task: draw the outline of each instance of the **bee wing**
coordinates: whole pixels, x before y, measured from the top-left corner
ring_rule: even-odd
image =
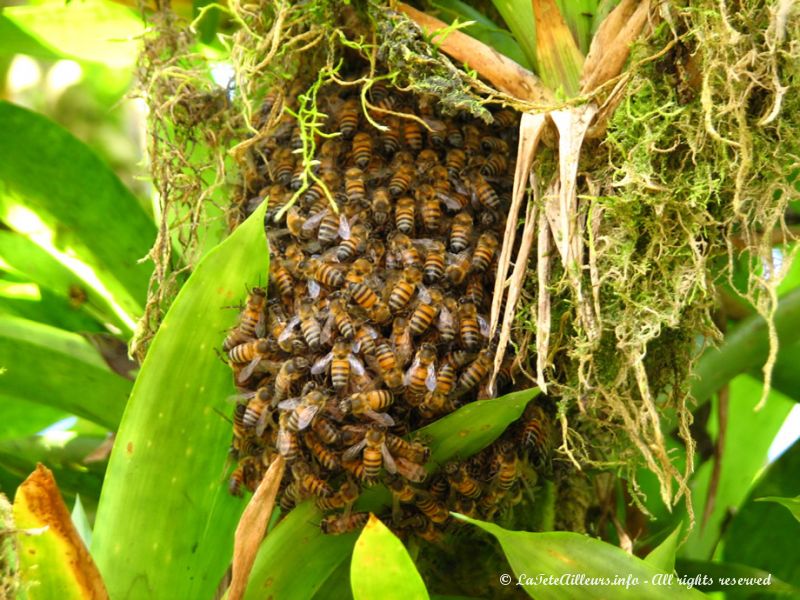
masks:
[[[333,329],[333,325],[335,321],[332,311],[328,316],[328,317],[323,327],[321,332],[321,336],[320,340],[323,345],[327,345],[331,341]]]
[[[331,351],[326,355],[316,361],[313,365],[311,369],[311,374],[316,375],[323,373],[332,360],[333,356],[333,352]]]
[[[351,236],[351,225],[348,221],[344,214],[340,214],[339,224],[338,231],[338,235],[344,240],[349,240]]]
[[[451,211],[457,211],[463,208],[462,204],[456,196],[449,194],[439,193],[438,195],[439,199],[443,202],[446,208]]]
[[[348,358],[352,371],[355,375],[360,376],[364,375],[365,371],[363,363],[353,355],[351,354]]]
[[[388,448],[385,443],[381,447],[381,451],[385,469],[391,474],[396,474],[397,470],[396,464]]]
[[[298,420],[298,430],[300,431],[308,427],[308,426],[313,420],[319,410],[320,407],[316,405],[312,405],[304,408],[299,415]]]
[[[262,411],[257,421],[255,431],[257,436],[261,436],[265,430],[269,421],[267,420],[271,421],[271,412],[265,407]]]
[[[295,409],[299,406],[300,402],[300,397],[295,397],[282,401],[278,403],[278,408],[281,410],[286,410],[286,411]]]
[[[266,319],[264,313],[260,312],[256,325],[255,329],[256,337],[259,338],[264,338],[266,333]]]
[[[376,422],[386,426],[387,427],[391,427],[395,425],[394,419],[389,415],[385,413],[380,413],[368,408],[364,410],[364,415]]]
[[[361,441],[347,449],[342,455],[342,459],[349,462],[357,459],[362,450],[366,447],[366,439],[362,439]]]
[[[481,315],[477,315],[477,320],[480,328],[481,336],[488,338],[490,333],[490,328],[488,322]]]
[[[289,320],[281,333],[278,338],[279,343],[288,339],[292,335],[294,328],[298,325],[300,321],[299,317],[295,316]]]
[[[257,391],[249,391],[249,392],[231,395],[226,398],[226,402],[231,403],[238,403],[243,400],[248,400],[252,398],[256,395]]]
[[[403,381],[405,386],[409,386],[413,373],[418,366],[420,361],[418,357],[415,358],[411,365],[404,375]]]
[[[261,359],[261,355],[257,355],[249,364],[242,369],[237,378],[238,382],[244,382],[251,376]]]
[[[425,382],[426,386],[429,391],[433,391],[436,387],[436,377],[435,368],[433,364],[428,365],[428,370]]]
[[[453,326],[454,322],[454,318],[452,314],[445,306],[441,306],[438,317],[437,326],[440,330],[445,329]]]
[[[291,448],[292,444],[292,433],[287,430],[281,428],[278,432],[277,437],[276,446],[279,452],[282,456],[286,456],[289,452]]]
[[[313,299],[318,298],[321,290],[319,283],[316,280],[310,279],[307,281],[307,285],[309,296]]]
[[[302,230],[308,231],[312,230],[317,227],[324,217],[329,213],[329,209],[327,208],[323,210],[310,217],[305,221],[301,227]]]
[[[402,457],[398,457],[396,464],[397,470],[400,474],[411,482],[418,483],[423,482],[427,474],[425,470],[414,463]]]
[[[418,288],[418,296],[419,300],[423,303],[429,304],[431,302],[431,298],[430,293],[427,287],[419,285]]]

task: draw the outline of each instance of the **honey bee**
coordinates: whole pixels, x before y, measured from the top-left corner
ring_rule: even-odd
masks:
[[[252,467],[249,458],[246,458],[240,463],[232,473],[229,480],[228,490],[231,495],[239,497],[243,496],[243,489],[245,486],[248,479],[248,470],[252,471]]]
[[[330,450],[319,438],[313,431],[306,431],[303,435],[303,440],[306,446],[322,466],[330,471],[337,470],[340,466],[339,458],[336,453]]]
[[[426,331],[443,308],[446,309],[443,305],[443,296],[440,290],[433,288],[421,288],[418,298],[419,300],[409,320],[409,330],[412,335],[420,335]]]
[[[309,368],[309,362],[305,357],[299,356],[295,356],[282,364],[275,378],[275,387],[273,395],[273,404],[278,402],[290,393],[291,388],[295,382],[302,378]]]
[[[279,504],[282,510],[288,511],[305,499],[305,492],[302,490],[298,481],[292,481],[286,488],[281,496]]]
[[[340,288],[344,283],[344,275],[332,265],[315,258],[311,258],[304,262],[301,267],[309,278],[330,288]],[[312,290],[312,285],[309,281],[309,292],[312,297],[316,297]]]
[[[338,113],[339,129],[344,139],[352,139],[359,125],[360,103],[357,98],[347,98]]]
[[[342,336],[348,339],[353,339],[355,336],[355,328],[352,320],[347,310],[344,298],[337,292],[330,296],[329,310],[330,314],[328,321],[325,328],[331,328],[334,324]],[[326,339],[331,339],[329,334]]]
[[[482,337],[488,337],[488,325],[483,317],[478,314],[476,306],[474,302],[471,298],[463,297],[459,302],[460,305],[458,313],[459,321],[459,331],[463,347],[467,350],[472,351],[478,350],[482,344]]]
[[[551,422],[544,410],[538,405],[532,403],[527,406],[522,419],[522,427],[519,438],[520,445],[524,448],[532,451],[533,455],[532,457],[536,462],[541,463],[549,457],[552,446],[552,431]]]
[[[337,390],[345,388],[349,382],[351,370],[357,375],[364,375],[364,367],[360,360],[353,354],[353,345],[345,340],[340,339],[336,341],[331,352],[316,361],[311,370],[312,375],[317,375],[323,373],[330,363],[332,387]]]
[[[500,199],[493,187],[485,180],[481,174],[476,172],[471,176],[472,186],[472,191],[474,199],[487,209],[492,210],[498,209],[500,205]]]
[[[391,205],[389,193],[385,188],[378,188],[374,190],[372,198],[372,221],[378,226],[382,226],[386,224],[389,218],[391,211]]]
[[[396,501],[400,503],[412,503],[417,492],[402,477],[396,476],[389,476],[386,480],[386,484]]]
[[[373,390],[368,392],[361,392],[353,394],[341,402],[340,409],[345,414],[350,413],[356,416],[364,416],[379,424],[389,427],[394,425],[394,421],[389,415],[384,412],[393,402],[393,396],[389,390]]]
[[[380,133],[378,142],[380,150],[386,155],[391,155],[398,151],[401,145],[400,134],[401,125],[398,117],[390,116],[386,120],[385,125],[388,128]]]
[[[462,128],[462,132],[464,140],[463,147],[468,156],[471,156],[480,153],[481,149],[481,140],[483,136],[479,128],[472,124],[465,124]]]
[[[474,273],[468,276],[466,286],[464,292],[464,296],[471,299],[475,304],[477,306],[481,306],[484,304],[485,296],[485,286],[483,277],[481,273]]]
[[[311,424],[314,418],[325,406],[327,399],[323,393],[317,390],[311,390],[303,395],[302,398],[293,398],[283,401],[278,404],[278,408],[283,411],[286,411],[289,416],[282,425],[289,431],[296,432],[304,430]]]
[[[263,338],[240,344],[234,347],[228,352],[228,356],[231,363],[237,364],[248,363],[238,374],[237,381],[242,382],[248,379],[252,374],[257,364],[270,352],[270,345],[268,340]]]
[[[363,461],[357,460],[348,461],[344,460],[341,462],[341,466],[349,473],[361,481],[368,485],[372,482],[367,478],[365,467]]]
[[[386,443],[391,453],[396,457],[396,461],[401,458],[420,465],[426,463],[430,456],[430,448],[418,442],[409,442],[398,436],[391,434],[387,434]]]
[[[376,360],[379,371],[384,383],[392,390],[397,390],[403,386],[403,374],[398,366],[397,357],[387,342],[381,342],[376,347]]]
[[[421,513],[416,513],[400,522],[399,526],[404,529],[410,529],[417,536],[430,543],[437,544],[441,543],[443,539],[442,533],[437,529],[431,520]]]
[[[257,436],[261,436],[266,426],[266,421],[270,413],[267,408],[271,403],[271,394],[269,388],[265,387],[260,387],[254,394],[247,404],[246,410],[242,419],[242,424],[245,429],[254,430]]]
[[[240,319],[238,326],[233,329],[226,338],[223,344],[223,350],[229,351],[245,342],[254,338],[260,338],[264,336],[265,330],[264,310],[266,306],[266,292],[260,288],[253,288],[250,293]]]
[[[306,173],[305,166],[299,161],[296,165],[289,184],[289,188],[294,191],[298,190],[302,187],[306,177]]]
[[[401,164],[395,170],[390,179],[388,186],[388,191],[393,197],[397,197],[404,193],[410,188],[415,172],[413,165]]]
[[[276,154],[274,158],[274,180],[280,184],[286,186],[290,184],[295,167],[295,154],[288,148],[281,148]]]
[[[466,472],[465,466],[454,462],[449,462],[444,467],[444,471],[448,479],[450,486],[460,494],[471,499],[476,499],[481,495],[482,491],[479,483]]]
[[[402,126],[403,138],[406,145],[414,151],[418,151],[422,149],[423,145],[423,139],[422,126],[416,120],[410,119],[403,119]]]
[[[365,252],[365,256],[370,263],[379,267],[384,267],[384,260],[386,252],[386,247],[380,239],[372,238],[367,241]]]
[[[375,341],[379,336],[378,332],[373,328],[365,324],[361,324],[355,334],[355,341],[360,347],[362,354],[373,356],[376,351],[376,345]]]
[[[428,137],[431,144],[436,147],[444,146],[447,138],[447,126],[443,121],[436,119],[430,119],[426,121],[430,129],[428,132]]]
[[[507,442],[501,444],[496,455],[496,459],[498,463],[498,469],[494,479],[494,484],[498,490],[505,492],[509,490],[517,480],[518,474],[518,460],[516,452],[512,444]]]
[[[416,162],[417,172],[421,174],[426,174],[431,169],[439,163],[439,159],[437,153],[431,149],[424,149],[417,155]]]
[[[269,269],[270,271],[270,279],[282,297],[291,297],[294,287],[294,281],[288,269],[284,266],[282,261],[276,256],[270,263]],[[266,295],[263,296],[266,300]]]
[[[400,278],[396,283],[389,296],[388,301],[388,305],[393,313],[397,313],[409,303],[422,279],[422,269],[412,266],[404,269]]]
[[[505,156],[495,152],[492,152],[485,160],[480,169],[480,173],[485,177],[496,178],[506,173],[508,167],[508,163]]]
[[[448,123],[447,136],[447,142],[452,146],[456,148],[461,149],[464,145],[464,137],[460,129],[456,123],[452,121]]]
[[[312,429],[324,444],[331,445],[337,444],[340,440],[340,434],[337,428],[327,419],[323,417],[320,417],[312,421]]]
[[[445,274],[448,280],[454,285],[462,285],[467,276],[470,265],[470,258],[468,250],[457,254],[447,253],[447,266],[445,270]]]
[[[426,394],[418,408],[421,414],[426,418],[433,418],[451,412],[456,408],[454,404],[447,395],[434,391]]]
[[[449,512],[446,506],[432,497],[430,493],[423,491],[417,491],[416,507],[427,517],[434,523],[441,524],[445,522],[449,517]]]
[[[511,128],[516,126],[518,122],[518,116],[514,110],[503,108],[493,115],[494,123],[499,127],[503,129]]]
[[[279,416],[279,427],[276,440],[276,446],[279,453],[284,457],[287,462],[291,462],[297,459],[300,455],[300,444],[296,432],[292,430],[288,427],[288,421],[292,413],[284,412]]]
[[[467,160],[466,153],[462,150],[458,148],[453,148],[447,152],[445,163],[449,177],[454,180],[458,179],[466,166]]]
[[[348,221],[344,214],[336,215],[328,209],[325,209],[320,220],[317,236],[320,243],[326,245],[332,244],[340,237],[345,240],[350,237],[350,226]],[[308,219],[307,223],[317,218],[315,216]]]
[[[306,463],[297,461],[292,466],[292,474],[296,481],[300,482],[300,487],[304,489],[308,492],[318,497],[327,498],[334,494],[330,485],[314,474],[310,466]]]
[[[427,184],[423,184],[417,188],[415,194],[417,199],[420,204],[420,212],[424,228],[428,231],[434,231],[440,228],[442,221],[442,212],[439,200],[433,187]],[[398,230],[400,228],[398,222]]]
[[[366,191],[364,179],[364,174],[361,168],[356,166],[347,169],[345,173],[345,193],[348,201],[353,203],[363,201],[366,196]]]
[[[325,511],[332,511],[348,507],[355,503],[359,496],[359,489],[357,485],[350,481],[346,481],[341,486],[337,492],[328,498],[317,498],[316,503],[320,510]]]
[[[395,208],[395,225],[397,230],[405,234],[413,234],[415,218],[415,202],[411,197],[405,196],[398,199]]]
[[[420,348],[417,352],[413,363],[406,373],[404,379],[404,383],[406,387],[406,398],[419,398],[424,394],[426,390],[433,391],[436,386],[436,382],[435,361],[437,356],[435,347],[430,344],[422,344]]]
[[[467,212],[462,211],[453,218],[449,240],[449,246],[451,251],[455,253],[460,253],[467,249],[470,245],[473,233],[473,217]]]
[[[490,348],[486,348],[481,350],[477,357],[464,371],[459,378],[457,386],[462,391],[467,391],[477,386],[489,372],[492,366],[494,350]]]
[[[297,316],[292,319],[287,327],[292,328],[294,322],[299,323],[302,334],[309,348],[314,351],[319,351],[321,343],[321,327],[317,317],[314,302],[311,298],[304,298],[299,301],[297,308]]]
[[[413,339],[409,326],[408,320],[403,317],[396,317],[393,323],[392,332],[390,339],[397,360],[398,368],[403,369],[411,359],[414,352]]]
[[[373,147],[373,143],[372,138],[369,133],[363,132],[359,132],[354,135],[352,145],[352,155],[353,161],[357,167],[364,169],[367,167],[372,159]]]
[[[426,250],[425,260],[423,267],[424,281],[429,284],[437,282],[444,276],[445,270],[445,246],[443,242],[436,240],[420,240]]]
[[[355,461],[362,452],[365,479],[376,479],[380,473],[382,465],[389,473],[393,474],[397,472],[395,462],[386,444],[385,427],[373,423],[366,432],[363,439],[358,443],[346,450],[343,455],[343,461]]]
[[[419,252],[410,239],[406,234],[400,232],[396,232],[389,238],[389,249],[394,255],[399,256],[400,261],[404,267],[416,267],[421,268],[423,265],[421,257]]]
[[[472,272],[482,273],[486,271],[491,264],[499,245],[499,241],[497,237],[494,233],[488,231],[481,234],[476,244],[471,263],[471,268]]]
[[[454,316],[458,310],[458,305],[455,299],[446,295],[440,308],[439,315],[436,325],[440,335],[440,341],[445,344],[449,344],[455,339],[456,333],[455,319]]]
[[[368,260],[364,258],[359,258],[354,261],[348,270],[345,276],[345,281],[347,284],[354,283],[366,283],[371,274],[374,272],[374,265]]]
[[[369,513],[365,512],[359,512],[344,516],[340,516],[332,515],[324,518],[320,525],[322,533],[326,535],[338,535],[352,532],[356,530],[364,527],[369,519]]]
[[[391,313],[389,309],[372,289],[364,283],[356,282],[350,282],[348,285],[348,290],[351,294],[352,299],[367,312],[368,317],[375,323],[382,324],[388,321],[391,317]]]
[[[270,311],[270,331],[272,335],[276,340],[281,350],[295,354],[299,354],[307,350],[307,346],[305,342],[293,329],[299,321],[294,319],[288,320],[280,307],[274,306]]]
[[[244,416],[247,410],[247,403],[237,403],[234,409],[233,420],[233,432],[235,438],[244,438],[247,434],[246,428],[244,424]]]
[[[324,140],[321,145],[319,154],[321,158],[337,160],[344,150],[344,143],[337,137],[332,137]]]
[[[351,229],[348,237],[344,239],[337,249],[336,254],[337,259],[341,262],[347,261],[364,252],[366,245],[368,233],[367,228],[361,224],[356,224]]]

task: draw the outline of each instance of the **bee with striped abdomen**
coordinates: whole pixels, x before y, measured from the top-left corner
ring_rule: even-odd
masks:
[[[331,384],[335,390],[340,390],[346,388],[350,378],[351,369],[355,375],[364,375],[364,367],[360,360],[353,354],[353,344],[343,339],[338,339],[329,353],[315,362],[311,370],[312,375],[318,375],[322,373],[330,366],[330,370]]]
[[[372,159],[373,147],[373,140],[369,133],[363,132],[359,132],[354,135],[352,143],[352,159],[355,165],[364,170],[369,164]]]
[[[345,414],[351,414],[358,417],[364,416],[375,422],[389,427],[394,425],[394,420],[385,412],[393,401],[393,396],[391,392],[387,390],[371,390],[373,391],[355,393],[341,402],[340,407],[341,411]]]
[[[381,376],[385,384],[392,390],[397,390],[403,387],[403,376],[402,372],[398,366],[397,357],[387,342],[380,342],[376,347],[376,363]]]
[[[471,262],[471,271],[475,273],[482,273],[488,270],[493,260],[499,246],[499,241],[496,235],[490,231],[486,231],[480,235],[475,247]]]
[[[346,99],[338,112],[338,127],[344,139],[352,139],[356,132],[359,124],[360,111],[361,109],[359,99],[355,98]]]
[[[422,280],[422,270],[416,266],[411,266],[404,269],[401,276],[390,293],[388,300],[388,305],[390,309],[395,314],[406,306],[414,295],[418,286]]]
[[[322,533],[326,535],[339,535],[352,532],[356,530],[364,527],[369,519],[369,513],[365,512],[359,512],[344,516],[339,516],[333,515],[323,518],[320,525]]]
[[[386,471],[393,474],[397,472],[394,460],[386,444],[386,435],[384,426],[373,424],[366,432],[362,440],[345,451],[343,455],[343,460],[348,461],[356,460],[362,454],[365,479],[376,479],[380,473],[381,467],[385,467]]]
[[[297,461],[292,466],[292,474],[296,481],[299,482],[301,488],[317,497],[327,498],[333,495],[333,490],[330,485],[315,474],[307,463]]]

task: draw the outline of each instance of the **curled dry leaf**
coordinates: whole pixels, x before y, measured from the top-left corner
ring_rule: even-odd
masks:
[[[240,520],[235,533],[231,584],[228,596],[228,600],[240,600],[243,596],[247,586],[247,582],[259,547],[275,504],[275,500],[285,469],[285,462],[282,456],[278,455],[273,461],[243,513]]]
[[[552,103],[552,95],[534,74],[487,45],[459,31],[452,31],[444,38],[435,40],[441,50],[456,60],[467,65],[501,91],[523,100],[540,103]],[[398,3],[397,8],[421,27],[428,36],[447,28],[447,24],[404,3]]]
[[[73,524],[70,514],[64,503],[51,471],[39,463],[34,472],[21,484],[16,493],[13,510],[16,527],[20,530],[40,530],[40,535],[25,535],[18,538],[19,549],[20,575],[24,584],[29,584],[28,598],[32,600],[39,598],[70,598],[105,599],[109,597],[99,571]]]

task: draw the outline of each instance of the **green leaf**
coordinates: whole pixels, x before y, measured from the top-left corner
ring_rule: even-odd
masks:
[[[81,294],[86,296],[79,309],[73,309],[73,312],[84,311],[100,322],[111,322],[122,330],[127,327],[126,323],[117,317],[109,300],[97,292],[90,282],[71,270],[28,238],[10,231],[0,231],[0,267],[26,280],[36,283],[40,288],[45,289],[62,298],[69,298]]]
[[[80,499],[79,493],[76,497],[71,515],[72,521],[74,526],[87,548],[91,546],[92,533],[90,524]]]
[[[431,449],[431,458],[428,464],[442,464],[455,457],[466,458],[488,446],[514,421],[520,417],[528,402],[539,394],[537,387],[531,389],[510,393],[500,398],[473,402],[421,429],[416,432],[422,440],[426,440]]]
[[[756,502],[772,502],[777,503],[787,508],[798,521],[800,521],[800,495],[792,498],[769,496],[755,499]]]
[[[525,54],[529,63],[538,75],[540,68],[536,43],[536,31],[531,0],[492,0],[492,3],[500,14]]]
[[[327,580],[349,556],[358,536],[354,533],[339,535],[323,535],[318,525],[322,515],[312,502],[308,501],[293,509],[267,536],[258,551],[245,595],[245,600],[260,600],[271,597],[301,600],[313,598]]]
[[[0,364],[6,369],[0,377],[0,394],[48,405],[99,423],[111,429],[115,429],[121,417],[126,400],[131,388],[131,382],[112,372],[91,344],[79,335],[30,321],[7,316],[0,316]],[[46,377],[42,372],[42,366],[46,366]]]
[[[96,0],[85,0],[65,3],[57,0],[34,5],[5,7],[3,17],[29,35],[41,45],[55,54],[90,62],[99,62],[115,68],[127,68],[135,64],[138,48],[138,38],[144,31],[143,21],[131,10],[118,4]]]
[[[532,0],[535,23],[537,59],[539,67],[539,74],[543,82],[552,90],[562,90],[567,97],[574,97],[580,91],[580,79],[583,67],[584,58],[577,46],[572,33],[567,26],[555,0]]]
[[[22,399],[8,396],[0,395],[0,439],[29,436],[35,434],[56,422],[69,416],[67,412],[48,406]]]
[[[731,592],[742,586],[740,585],[722,583],[726,580],[749,579],[747,590],[751,598],[766,593],[780,595],[784,597],[800,597],[800,587],[795,587],[777,578],[767,571],[744,565],[724,562],[678,559],[676,569],[679,576],[684,579],[697,580],[696,587],[705,592]],[[703,577],[713,582],[707,586],[702,583]],[[761,580],[763,584],[755,584],[755,580]]]
[[[207,254],[178,294],[153,341],[133,389],[111,457],[94,530],[93,550],[112,598],[156,597],[167,591],[174,598],[208,598],[221,579],[231,559],[233,532],[245,503],[229,495],[225,483],[227,452],[231,436],[230,423],[216,412],[230,413],[231,407],[225,400],[236,391],[229,366],[216,354],[226,330],[235,324],[237,312],[229,308],[239,302],[247,286],[267,279],[268,261],[264,231],[265,203],[224,242]]]
[[[767,571],[788,584],[800,588],[800,563],[797,559],[797,543],[800,525],[788,511],[776,509],[768,503],[756,502],[756,498],[771,497],[789,497],[797,493],[798,483],[797,474],[800,470],[800,443],[796,443],[776,461],[770,465],[760,482],[753,488],[748,499],[736,514],[729,526],[723,539],[724,546],[722,554],[723,561],[746,565]],[[744,588],[736,592],[729,591],[727,598],[745,598],[752,590]]]
[[[375,598],[404,600],[429,599],[425,585],[403,543],[372,513],[368,522],[362,531],[355,545],[351,565],[351,584],[355,600],[370,600]]]
[[[531,64],[524,52],[511,33],[496,24],[484,14],[461,0],[437,0],[432,3],[436,10],[437,16],[450,25],[457,18],[461,22],[475,21],[474,23],[463,28],[463,32],[483,42],[527,69],[532,70]]]
[[[779,348],[778,356],[772,374],[772,387],[796,402],[800,402],[800,370],[797,369],[797,365],[800,364],[800,343],[795,343],[789,346]],[[763,378],[763,371],[754,369],[750,371],[754,377]]]
[[[597,8],[598,0],[557,0],[558,6],[567,24],[583,55],[587,55],[592,37],[592,26]]]
[[[59,126],[42,116],[6,102],[0,102],[0,130],[7,132],[0,137],[0,153],[4,158],[0,163],[0,218],[11,228],[25,235],[85,281],[93,283],[91,287],[113,307],[116,315],[132,331],[146,296],[152,266],[138,262],[148,254],[156,234],[155,226],[134,197],[111,170],[85,145]]]
[[[345,560],[340,563],[338,568],[327,578],[317,593],[313,596],[313,600],[353,600],[353,595],[350,582],[350,566],[349,561]]]
[[[6,294],[0,293],[0,314],[37,322],[56,328],[73,332],[90,333],[99,333],[108,331],[101,323],[82,311],[73,307],[66,298],[61,297],[45,288],[39,288],[35,283],[29,282],[25,285],[32,287],[36,292],[31,296]],[[0,284],[9,282],[5,278]]]
[[[667,573],[674,573],[676,556],[678,548],[679,538],[682,526],[680,524],[667,538],[647,555],[644,560],[662,572]]]
[[[579,574],[587,579],[600,578],[603,584],[579,579],[571,580],[569,584],[552,585],[521,585],[522,589],[537,600],[561,600],[565,598],[606,599],[610,597],[639,599],[645,597],[650,599],[703,598],[703,594],[676,584],[659,583],[661,577],[666,579],[664,571],[644,561],[626,553],[621,549],[596,539],[574,533],[560,532],[534,533],[506,530],[494,524],[456,515],[460,519],[473,524],[494,536],[500,544],[516,577],[509,580],[511,585],[523,584],[529,576],[535,581],[539,575],[550,576],[558,582],[562,577]]]

